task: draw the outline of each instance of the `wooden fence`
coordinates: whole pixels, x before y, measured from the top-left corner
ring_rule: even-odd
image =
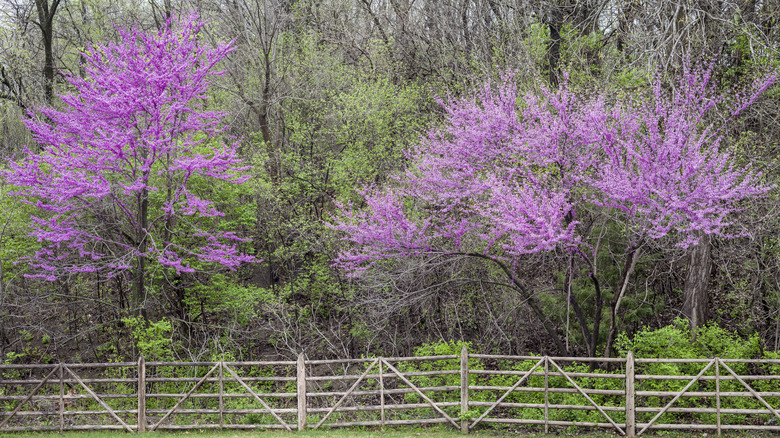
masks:
[[[445,424],[466,433],[478,427],[502,424],[541,428],[546,432],[552,427],[603,427],[627,436],[638,436],[650,430],[688,429],[721,432],[725,430],[780,430],[780,360],[680,359],[610,358],[541,357],[470,354],[464,348],[460,355],[417,357],[315,360],[248,362],[145,362],[74,364],[0,365],[0,431],[116,429],[133,433],[166,429],[240,429],[273,428],[288,431],[329,427]]]

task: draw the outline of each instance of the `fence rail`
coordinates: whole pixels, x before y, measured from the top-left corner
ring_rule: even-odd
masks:
[[[460,355],[324,360],[271,361],[237,362],[144,362],[69,364],[0,365],[0,431],[122,430],[133,433],[167,429],[244,429],[265,428],[291,431],[327,427],[445,424],[466,433],[482,425],[499,424],[524,425],[543,428],[546,433],[551,427],[602,427],[633,438],[652,430],[690,429],[707,431],[752,430],[780,431],[780,360],[632,358],[594,358],[469,354],[464,347]]]

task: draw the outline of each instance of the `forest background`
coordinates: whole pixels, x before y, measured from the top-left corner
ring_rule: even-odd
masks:
[[[639,257],[629,257],[625,231],[595,214],[586,231],[596,244],[591,265],[561,250],[529,255],[511,268],[520,284],[508,284],[499,266],[477,256],[409,257],[378,265],[358,276],[349,276],[332,262],[349,244],[332,224],[341,204],[357,211],[365,207],[361,188],[389,184],[411,164],[407,151],[447,118],[436,98],[463,95],[489,81],[499,83],[508,71],[521,91],[557,88],[565,76],[570,90],[579,95],[651,96],[655,79],[671,89],[690,59],[713,59],[717,86],[724,92],[752,83],[780,64],[780,10],[775,3],[756,0],[716,1],[358,0],[240,1],[2,0],[0,14],[0,152],[3,169],[36,143],[24,121],[33,108],[62,106],[61,94],[74,91],[68,76],[83,77],[87,46],[121,40],[121,28],[157,29],[184,11],[196,11],[205,22],[197,37],[207,47],[231,41],[234,49],[220,63],[206,102],[208,109],[227,112],[225,138],[234,138],[250,179],[242,184],[195,184],[224,214],[215,226],[242,237],[241,251],[264,261],[231,268],[200,263],[191,273],[152,263],[140,294],[130,273],[106,276],[99,272],[70,273],[49,281],[25,260],[41,249],[41,243],[28,235],[36,209],[11,193],[19,189],[0,179],[0,357],[9,362],[118,361],[135,358],[204,360],[292,357],[303,351],[311,358],[410,355],[421,345],[453,340],[470,342],[473,350],[506,354],[613,354],[615,333],[633,334],[674,324],[717,325],[744,338],[758,339],[762,349],[777,351],[780,346],[780,260],[777,149],[780,139],[777,91],[771,88],[723,130],[725,144],[739,167],[751,166],[772,190],[742,203],[731,219],[733,239],[707,235],[687,249],[663,239],[648,241]],[[606,287],[598,291],[592,279],[595,270]]]

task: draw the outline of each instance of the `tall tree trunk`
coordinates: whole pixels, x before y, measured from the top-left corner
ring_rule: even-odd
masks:
[[[139,194],[138,205],[139,203],[139,220],[137,242],[138,240],[137,271],[135,275],[135,288],[132,306],[132,310],[138,309],[139,313],[146,319],[146,311],[144,307],[145,295],[145,278],[147,243],[148,217],[148,189],[143,189]]]
[[[683,303],[682,312],[689,319],[692,330],[705,323],[707,319],[708,295],[708,285],[710,280],[712,259],[711,256],[711,238],[707,235],[703,235],[698,244],[690,248],[688,252],[688,271],[684,285],[683,296]]]
[[[44,85],[44,95],[47,103],[51,104],[53,98],[54,66],[53,43],[53,23],[55,15],[61,0],[55,0],[49,5],[48,0],[35,0],[38,18],[38,22],[35,23],[40,29],[42,33],[44,52],[44,67],[43,71]]]

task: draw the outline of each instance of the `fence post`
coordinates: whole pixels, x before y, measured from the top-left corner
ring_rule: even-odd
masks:
[[[224,427],[224,361],[220,361],[219,378],[219,425],[221,431]]]
[[[64,400],[64,379],[63,366],[61,361],[59,367],[59,424],[59,432],[63,434],[64,426],[64,411],[65,407]]]
[[[145,359],[141,354],[138,360],[138,402],[137,425],[137,432],[140,433],[146,432],[146,376]]]
[[[633,437],[636,435],[635,390],[635,365],[633,353],[632,351],[628,351],[626,358],[626,366],[625,370],[626,380],[625,384],[626,398],[626,405],[625,409],[626,421],[626,437]]]
[[[469,434],[469,420],[467,417],[467,413],[469,409],[469,376],[468,353],[467,345],[463,345],[461,350],[460,365],[461,371],[460,375],[461,379],[461,396],[460,400],[461,408],[461,432],[465,434]]]
[[[716,357],[715,360],[715,374],[716,396],[716,406],[717,428],[717,435],[721,436],[722,432],[721,421],[721,410],[720,387],[720,359]]]
[[[304,354],[302,351],[298,356],[297,363],[297,410],[298,430],[301,431],[305,429],[306,425],[307,414],[306,410],[307,406],[306,397],[306,374]]]
[[[385,407],[385,400],[384,379],[383,358],[380,357],[379,364],[379,374],[380,396],[380,416],[381,430],[384,431],[385,427],[386,418]]]
[[[549,363],[550,361],[548,356],[545,356],[544,373],[544,433],[547,434],[549,427]]]

